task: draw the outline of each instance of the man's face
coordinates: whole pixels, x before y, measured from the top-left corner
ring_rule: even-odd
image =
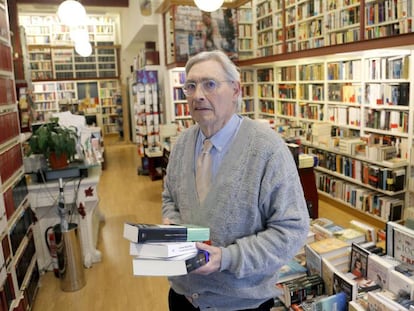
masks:
[[[186,81],[195,83],[195,89],[193,94],[187,95],[187,99],[192,117],[200,126],[205,134],[213,135],[223,127],[235,112],[238,95],[240,91],[240,85],[238,82],[229,80],[226,76],[223,69],[219,63],[213,60],[209,60],[195,64],[191,69],[188,74]],[[215,87],[211,87],[215,82]]]

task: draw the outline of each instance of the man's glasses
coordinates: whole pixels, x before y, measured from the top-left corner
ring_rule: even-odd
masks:
[[[186,81],[183,87],[183,91],[186,96],[193,96],[196,91],[197,85],[200,84],[204,94],[206,95],[210,94],[214,92],[220,87],[220,83],[223,82],[232,82],[230,83],[234,82],[230,80],[217,81],[213,79],[204,79],[198,82],[194,81]]]

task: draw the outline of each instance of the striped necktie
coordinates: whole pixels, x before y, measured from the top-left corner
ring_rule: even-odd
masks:
[[[199,198],[200,202],[203,201],[208,191],[210,186],[211,180],[212,160],[210,152],[213,146],[210,140],[206,139],[203,144],[202,150],[197,160],[196,177],[196,185]]]

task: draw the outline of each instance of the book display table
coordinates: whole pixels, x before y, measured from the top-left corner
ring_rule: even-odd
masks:
[[[100,251],[96,248],[98,239],[98,234],[100,222],[104,220],[104,215],[99,211],[98,185],[101,172],[101,166],[95,166],[87,169],[88,172],[87,177],[76,177],[63,179],[65,206],[73,207],[69,217],[69,221],[78,224],[80,233],[80,242],[82,251],[84,267],[90,268],[93,263],[100,262],[102,256]],[[38,266],[40,270],[53,270],[52,259],[48,246],[46,242],[46,232],[49,227],[60,223],[60,218],[58,212],[59,180],[52,180],[44,182],[32,182],[28,184],[29,196],[29,200],[31,207],[35,212],[38,220],[34,227],[34,240],[37,251]],[[84,207],[84,216],[80,215],[77,209],[81,203]]]

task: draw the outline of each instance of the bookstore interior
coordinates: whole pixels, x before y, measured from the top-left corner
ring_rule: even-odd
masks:
[[[105,139],[113,137],[135,146],[140,165],[136,169],[136,175],[148,175],[151,181],[163,180],[170,151],[181,132],[194,124],[183,89],[186,59],[202,50],[221,49],[240,67],[242,95],[240,114],[269,126],[284,138],[296,162],[312,222],[308,240],[301,252],[279,272],[281,296],[275,297],[275,310],[414,310],[414,91],[414,0],[176,0],[81,0],[38,0],[0,0],[0,189],[3,195],[0,199],[0,310],[30,310],[38,294],[41,275],[49,271],[65,252],[65,274],[55,270],[65,291],[76,291],[83,286],[82,270],[104,259],[97,245],[100,219],[104,217],[99,208],[98,186],[102,172],[106,168]],[[208,254],[197,252],[193,237],[152,247],[132,238],[145,228],[125,223],[124,236],[130,243],[135,275],[173,275],[189,273],[189,265],[201,265],[208,260]],[[352,219],[345,225],[335,213],[320,214],[321,205],[334,208]],[[57,202],[50,198],[49,193],[56,193]],[[54,158],[64,158],[63,163],[55,163]],[[56,204],[58,212],[49,208]],[[159,259],[149,262],[151,256]]]

